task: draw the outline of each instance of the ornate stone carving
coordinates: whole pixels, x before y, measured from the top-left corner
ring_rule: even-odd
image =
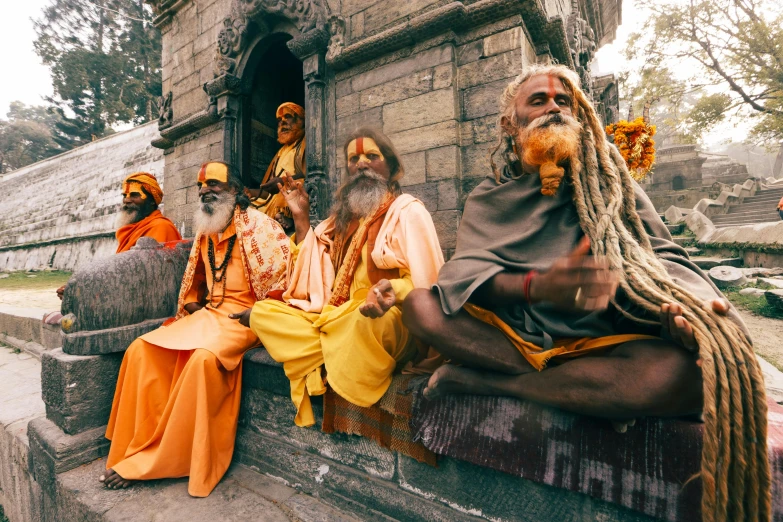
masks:
[[[204,91],[211,97],[216,97],[226,93],[236,93],[240,86],[241,82],[240,78],[231,74],[226,73],[204,84]]]
[[[170,127],[173,123],[173,110],[172,106],[173,96],[173,92],[170,91],[159,98],[158,102],[159,120],[159,129],[164,129]]]
[[[595,34],[587,21],[581,17],[578,0],[572,0],[572,11],[568,20],[567,33],[567,37],[571,55],[574,66],[581,79],[583,90],[588,94],[592,94],[592,80],[590,72],[590,64],[597,48]]]
[[[327,11],[324,0],[234,0],[239,12],[244,13],[247,17],[252,18],[260,14],[280,16],[294,23],[301,33],[305,33],[317,27],[325,26]]]
[[[330,38],[330,34],[326,28],[317,28],[299,36],[287,42],[287,46],[298,59],[303,60],[309,56],[322,52],[326,49]]]
[[[236,73],[237,58],[243,51],[248,39],[248,20],[242,13],[234,17],[228,17],[224,19],[222,28],[217,37],[217,48],[214,60],[214,73],[215,77]]]
[[[345,46],[346,21],[341,16],[334,15],[329,18],[329,31],[331,35],[328,45],[326,56],[327,63],[333,61],[343,50]]]

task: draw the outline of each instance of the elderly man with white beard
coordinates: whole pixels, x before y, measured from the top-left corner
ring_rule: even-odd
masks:
[[[198,183],[201,203],[194,216],[194,227],[197,232],[181,286],[176,316],[161,327],[136,339],[126,351],[120,371],[106,435],[112,442],[107,461],[107,473],[99,478],[108,488],[127,488],[133,481],[189,476],[188,492],[197,498],[209,495],[229,466],[233,451],[240,402],[243,353],[259,343],[255,333],[234,319],[272,292],[283,292],[291,242],[278,222],[250,207],[240,179],[228,164],[213,161],[204,164],[199,172]]]
[[[401,319],[401,305],[413,288],[429,288],[435,281],[443,259],[432,218],[422,203],[408,194],[401,194],[399,182],[405,172],[391,141],[381,132],[365,128],[355,132],[345,141],[344,150],[347,167],[347,178],[338,191],[331,216],[314,229],[310,227],[308,197],[301,184],[288,177],[280,188],[292,213],[296,229],[296,261],[289,274],[288,287],[281,300],[268,299],[256,304],[249,319],[249,324],[273,358],[282,363],[291,384],[291,397],[297,410],[295,424],[304,427],[315,424],[310,397],[325,393],[327,385],[349,402],[364,408],[375,404],[389,387],[392,373],[399,363],[412,359],[417,352]]]

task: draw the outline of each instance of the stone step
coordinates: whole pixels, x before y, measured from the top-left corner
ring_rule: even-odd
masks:
[[[689,259],[695,264],[703,270],[709,270],[717,266],[743,267],[744,262],[742,258],[726,258],[703,256],[694,256]]]
[[[733,215],[756,214],[777,214],[777,208],[773,206],[763,205],[765,206],[754,205],[748,206],[744,205],[740,205],[730,208],[729,210],[725,215]]]
[[[737,227],[757,224],[772,223],[772,221],[738,221],[736,222],[726,222],[714,223],[715,227],[718,228]]]
[[[666,225],[669,231],[672,235],[676,235],[681,234],[685,227],[685,223],[678,223],[676,224],[668,224]]]
[[[690,246],[695,240],[695,238],[690,236],[675,236],[671,239],[673,239],[674,243],[678,245],[683,247]]]
[[[699,256],[702,254],[702,250],[696,247],[686,247],[685,250],[691,258],[696,257],[694,256]]]

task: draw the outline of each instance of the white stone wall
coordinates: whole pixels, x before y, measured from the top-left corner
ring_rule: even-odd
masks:
[[[158,137],[157,121],[94,142],[79,148],[18,170],[0,179],[0,270],[14,270],[47,267],[71,270],[95,258],[113,254],[117,244],[113,238],[115,214],[121,201],[121,182],[128,174],[139,171],[152,172],[163,184],[163,152],[150,146],[150,142]]]

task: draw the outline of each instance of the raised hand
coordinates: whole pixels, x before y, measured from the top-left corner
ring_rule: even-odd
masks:
[[[545,301],[567,310],[593,311],[606,309],[616,292],[618,284],[618,275],[610,270],[608,260],[591,256],[589,238],[584,238],[576,248],[569,254],[556,260],[548,270],[533,278],[530,285],[530,297],[532,302]]]
[[[63,285],[57,289],[56,292],[57,295],[60,300],[62,300],[63,299],[64,291],[66,285]]]
[[[390,308],[396,304],[397,300],[396,295],[389,280],[383,278],[369,290],[365,303],[359,307],[360,313],[364,316],[372,318],[378,318],[383,316]]]
[[[228,318],[238,320],[239,323],[244,326],[249,328],[250,320],[250,316],[253,308],[246,308],[243,312],[228,314]]]
[[[309,215],[310,206],[309,201],[309,196],[304,188],[304,183],[289,176],[282,177],[282,183],[278,183],[277,186],[281,193],[283,194],[287,204],[295,218],[299,215]]]
[[[661,307],[659,315],[662,328],[662,336],[671,338],[674,343],[690,351],[694,352],[698,351],[698,344],[696,340],[692,326],[682,314],[683,310],[681,305],[677,303],[664,303]],[[705,306],[709,307],[718,314],[723,316],[727,315],[730,308],[728,302],[724,299],[717,299],[705,302]]]

